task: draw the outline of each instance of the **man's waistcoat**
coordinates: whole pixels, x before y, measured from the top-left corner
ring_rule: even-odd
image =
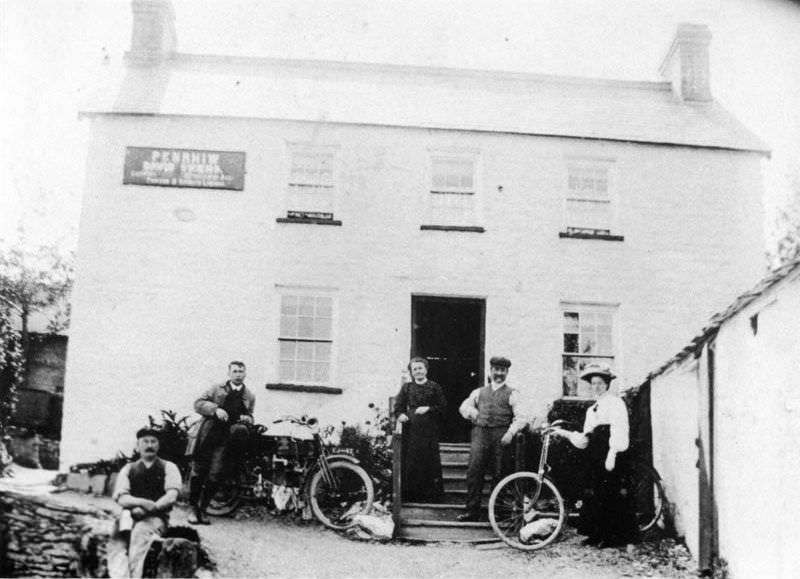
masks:
[[[493,392],[490,384],[481,388],[478,398],[478,416],[476,424],[483,427],[500,427],[510,425],[513,419],[513,411],[509,401],[512,391],[510,387],[504,385]]]
[[[141,460],[132,465],[129,472],[130,490],[131,496],[156,501],[165,494],[165,468],[162,460],[156,459],[153,465],[148,469]]]

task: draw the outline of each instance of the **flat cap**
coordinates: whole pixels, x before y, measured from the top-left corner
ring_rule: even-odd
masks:
[[[490,360],[490,366],[509,368],[511,364],[510,360],[504,357],[500,356],[493,356]]]
[[[137,440],[141,438],[151,436],[149,437],[154,437],[160,440],[160,432],[154,428],[145,426],[137,431],[136,436]]]

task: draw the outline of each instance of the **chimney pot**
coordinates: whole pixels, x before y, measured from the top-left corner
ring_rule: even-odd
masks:
[[[712,34],[706,25],[682,23],[678,25],[675,38],[660,68],[661,75],[672,83],[673,91],[685,101],[707,102],[712,100],[710,85],[709,46]]]

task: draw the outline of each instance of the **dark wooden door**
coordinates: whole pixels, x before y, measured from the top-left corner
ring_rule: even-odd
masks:
[[[485,301],[481,299],[455,298],[432,296],[412,296],[412,334],[411,355],[423,356],[430,362],[428,378],[442,385],[448,405],[442,418],[441,433],[441,442],[465,442],[469,440],[469,423],[459,415],[458,407],[471,391],[484,383],[484,347]]]

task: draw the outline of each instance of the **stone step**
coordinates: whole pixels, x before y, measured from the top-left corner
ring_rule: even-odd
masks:
[[[458,476],[465,477],[468,464],[465,462],[463,463],[450,460],[441,462],[443,476],[444,475]]]
[[[444,449],[440,444],[440,457],[442,462],[452,462],[467,465],[469,458],[469,447],[461,449]]]
[[[406,519],[397,530],[396,537],[408,540],[436,542],[456,542],[479,543],[499,541],[488,522],[479,522],[435,521],[416,519]]]
[[[443,484],[445,492],[454,491],[461,491],[466,492],[467,487],[466,484],[466,478],[465,474],[457,474],[443,473]],[[492,489],[491,486],[492,476],[490,475],[484,475],[484,494],[489,495]]]
[[[403,503],[400,515],[401,521],[411,519],[433,521],[449,521],[454,522],[459,515],[465,512],[462,504],[444,504],[422,503]]]

